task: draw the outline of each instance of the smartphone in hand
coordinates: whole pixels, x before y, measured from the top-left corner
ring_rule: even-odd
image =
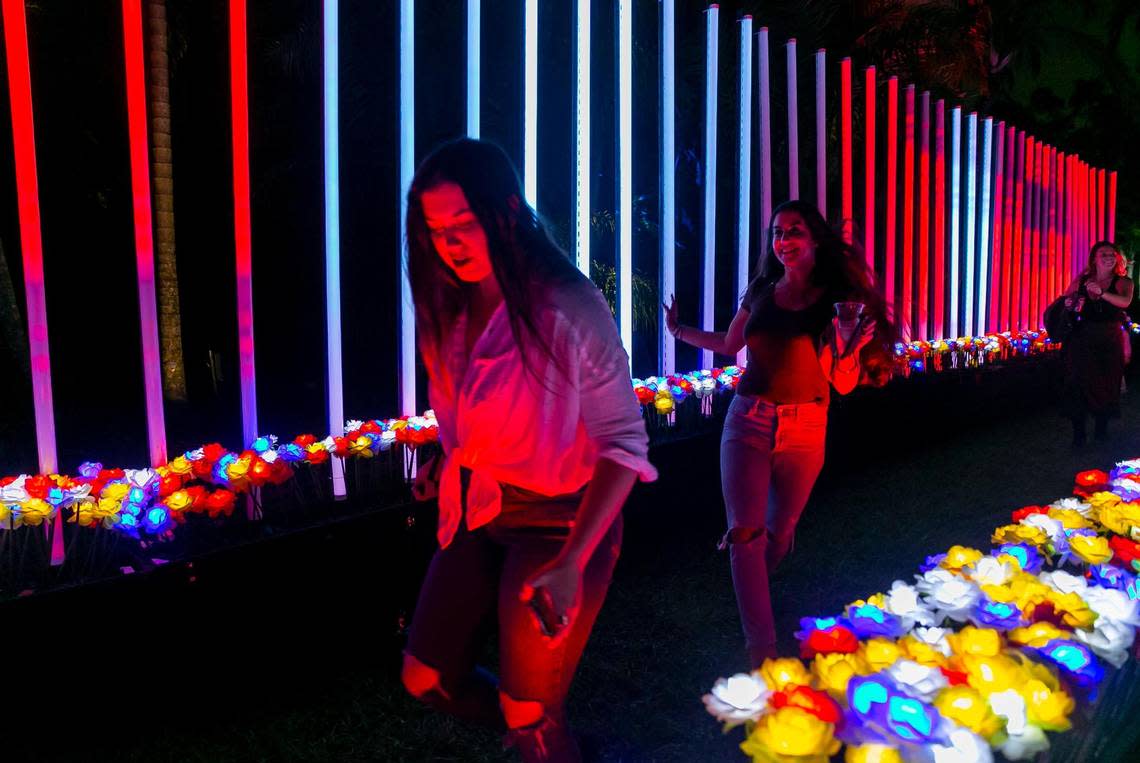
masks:
[[[540,628],[544,636],[553,637],[566,625],[565,616],[560,616],[555,613],[552,598],[546,588],[540,587],[533,590],[533,594],[527,603],[536,617]]]

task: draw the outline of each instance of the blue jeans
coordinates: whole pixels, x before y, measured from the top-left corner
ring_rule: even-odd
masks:
[[[757,667],[765,657],[774,656],[776,639],[768,577],[792,548],[795,528],[824,462],[828,404],[822,401],[781,406],[762,399],[738,394],[730,405],[721,441],[721,479],[729,529],[721,546],[728,546],[735,592],[750,660]]]

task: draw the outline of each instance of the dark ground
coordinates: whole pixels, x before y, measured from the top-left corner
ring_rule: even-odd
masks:
[[[7,760],[232,761],[510,760],[496,737],[437,716],[405,697],[398,683],[400,632],[433,540],[431,511],[396,508],[177,565],[95,586],[12,602],[0,611],[9,638]],[[1072,451],[1067,424],[1051,411],[1040,371],[1008,369],[999,384],[991,375],[918,379],[884,390],[863,390],[833,406],[828,463],[801,523],[794,551],[772,584],[785,654],[796,653],[791,635],[801,615],[829,613],[912,574],[924,557],[956,543],[987,547],[990,531],[1015,508],[1068,495],[1075,472],[1140,455],[1140,379],[1109,442]],[[723,528],[715,434],[659,446],[653,455],[662,479],[638,488],[629,504],[623,557],[570,697],[571,716],[591,758],[608,761],[740,761],[741,730],[723,736],[699,700],[715,679],[745,666],[726,558],[714,549]],[[1128,668],[1107,685],[1098,706],[1070,735],[1053,735],[1055,760],[1134,760],[1134,731],[1114,721],[1137,711],[1135,672]],[[41,721],[52,733],[13,733],[17,724]]]

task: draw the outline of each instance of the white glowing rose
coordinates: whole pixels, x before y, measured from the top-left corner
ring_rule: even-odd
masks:
[[[952,649],[946,637],[950,630],[938,627],[918,627],[912,632],[912,636],[935,649],[946,656],[952,655]]]
[[[929,667],[907,659],[899,659],[885,671],[896,681],[906,687],[910,695],[927,703],[933,702],[934,697],[949,683],[940,669]]]
[[[1066,510],[1075,510],[1083,516],[1087,517],[1091,510],[1091,505],[1074,497],[1067,497],[1049,504],[1049,508],[1056,508]]]
[[[1007,562],[1002,562],[992,556],[983,557],[967,569],[968,576],[981,586],[990,585],[999,586],[1003,585],[1009,580],[1013,573],[1012,565]]]
[[[152,484],[156,485],[160,480],[159,475],[152,469],[147,468],[138,470],[130,469],[125,470],[125,475],[129,484],[145,489]]]
[[[201,460],[205,457],[204,448],[199,448],[185,452],[186,459],[193,462]]]
[[[980,590],[976,583],[953,574],[946,570],[939,568],[928,572],[919,579],[916,586],[922,595],[925,605],[935,612],[936,622],[948,617],[959,622],[965,622],[968,614],[980,597]]]
[[[65,499],[62,505],[71,506],[81,502],[89,496],[91,491],[91,484],[80,484],[65,490]]]
[[[1089,606],[1098,616],[1097,625],[1104,621],[1109,621],[1134,627],[1140,626],[1140,601],[1131,598],[1124,591],[1093,586],[1082,592],[1082,596]]]
[[[1130,625],[1109,621],[1102,621],[1098,619],[1096,629],[1090,632],[1078,629],[1074,634],[1075,639],[1084,643],[1096,654],[1105,661],[1117,668],[1122,667],[1129,657],[1129,651],[1133,643],[1135,635],[1135,629]]]
[[[1056,540],[1064,536],[1064,528],[1061,522],[1044,514],[1033,514],[1021,520],[1020,524],[1040,528],[1052,540]]]
[[[1116,494],[1125,502],[1132,502],[1140,500],[1140,484],[1130,479],[1115,479],[1110,482],[1111,492]]]
[[[278,452],[274,450],[268,450],[263,453],[259,455],[265,462],[271,464],[275,463],[278,458]]]
[[[388,450],[395,442],[396,438],[396,434],[394,430],[385,430],[380,434],[381,450]]]
[[[1011,761],[1029,760],[1048,750],[1050,745],[1045,733],[1037,726],[1027,725],[1021,734],[1010,734],[1006,742],[1000,747],[1000,751],[1005,758]]]
[[[360,429],[363,425],[363,421],[357,420],[348,420],[345,425],[345,431],[348,432],[354,431]]]
[[[988,703],[994,714],[1006,719],[1006,731],[1010,734],[1020,734],[1024,732],[1027,726],[1027,714],[1025,698],[1015,689],[1010,689],[993,693],[988,696]]]
[[[708,712],[727,725],[726,730],[747,721],[756,721],[764,714],[771,691],[765,682],[757,676],[745,673],[740,673],[726,679],[722,677],[716,681],[710,693],[703,696],[702,700]]]
[[[934,625],[934,616],[920,601],[918,590],[913,586],[907,584],[902,581],[896,580],[885,598],[885,609],[888,613],[899,617],[905,630],[909,630],[916,625]]]
[[[1038,576],[1040,580],[1053,589],[1063,594],[1078,593],[1083,597],[1088,586],[1086,579],[1082,576],[1074,575],[1062,570],[1056,570],[1051,572],[1043,572]]]
[[[321,446],[327,451],[331,454],[335,451],[336,446],[334,437],[331,435],[320,441]]]
[[[993,759],[991,750],[988,743],[978,735],[963,727],[956,727],[948,733],[950,746],[930,745],[930,749],[935,763],[992,763]]]
[[[28,475],[22,474],[11,483],[0,488],[0,502],[11,504],[18,504],[28,500],[28,495],[24,487]]]

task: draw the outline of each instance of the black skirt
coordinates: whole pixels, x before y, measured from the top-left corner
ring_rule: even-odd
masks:
[[[1121,384],[1124,371],[1124,356],[1120,323],[1113,321],[1085,321],[1080,322],[1065,345],[1065,380],[1063,398],[1063,412],[1069,416],[1081,416],[1087,414],[1115,417],[1119,416]]]

